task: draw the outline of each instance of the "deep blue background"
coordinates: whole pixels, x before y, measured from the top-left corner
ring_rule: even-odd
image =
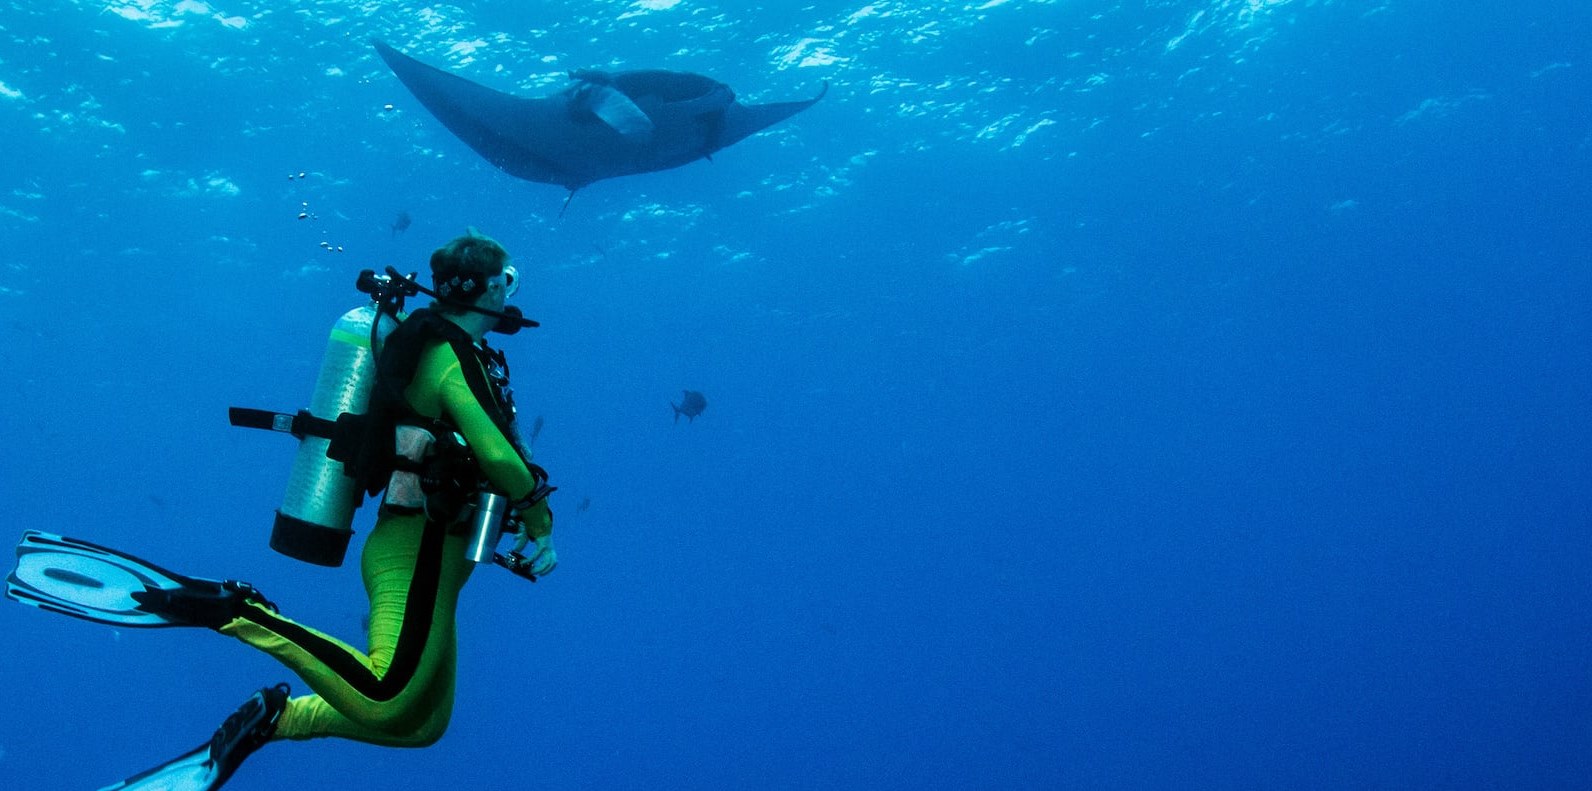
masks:
[[[294,409],[307,400],[330,322],[358,302],[352,279],[361,267],[420,267],[431,249],[472,224],[505,242],[528,277],[519,303],[545,327],[507,339],[523,411],[546,418],[537,457],[555,473],[561,570],[537,586],[483,571],[465,595],[458,709],[442,744],[407,753],[342,742],[273,745],[252,758],[228,789],[809,788],[1580,788],[1592,774],[1592,538],[1592,308],[1592,9],[1584,3],[1311,2],[691,3],[270,4],[115,3],[11,2],[0,15],[0,483],[5,521],[110,543],[192,574],[251,579],[300,620],[354,638],[364,606],[355,569],[317,570],[269,553],[265,539],[291,456],[291,443],[225,426],[228,404]],[[266,657],[208,633],[110,629],[0,605],[0,788],[99,787],[198,743],[254,687],[290,677]],[[499,174],[439,127],[373,56],[371,36],[503,91],[549,93],[570,67],[675,68],[715,75],[755,102],[831,93],[811,110],[702,164],[592,185],[558,218],[563,192]],[[700,422],[672,424],[668,401],[701,389],[711,402]]]

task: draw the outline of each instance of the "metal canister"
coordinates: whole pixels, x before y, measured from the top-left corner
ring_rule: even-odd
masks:
[[[492,562],[501,536],[508,506],[507,496],[488,490],[482,490],[478,496],[473,512],[469,518],[469,530],[470,542],[467,555],[475,563]]]

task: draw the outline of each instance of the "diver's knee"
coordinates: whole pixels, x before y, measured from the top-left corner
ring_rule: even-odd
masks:
[[[402,735],[405,746],[416,748],[429,747],[439,742],[448,729],[450,717],[445,713],[440,717],[429,720],[418,728]]]
[[[433,745],[440,741],[446,730],[446,726],[439,728],[433,728],[427,727],[412,735],[408,745],[417,748],[425,748]]]
[[[440,740],[448,729],[451,719],[451,708],[430,711],[423,721],[417,722],[411,717],[389,720],[380,724],[380,729],[399,746],[414,748],[422,748],[432,746]]]
[[[422,728],[420,736],[425,746],[429,746],[439,741],[448,729],[451,719],[452,707],[448,706],[434,712]]]

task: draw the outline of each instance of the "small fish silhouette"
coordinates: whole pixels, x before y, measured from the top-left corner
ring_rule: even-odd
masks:
[[[533,447],[544,425],[544,418],[539,414],[535,419],[532,426],[530,437],[530,443]]]
[[[678,423],[678,417],[684,415],[688,418],[688,422],[693,422],[695,417],[699,415],[705,410],[707,403],[703,394],[696,391],[684,390],[681,404],[677,405],[670,403],[674,410],[674,422]]]
[[[395,236],[397,233],[405,231],[409,228],[412,222],[410,214],[405,210],[399,212],[391,226],[391,235]]]
[[[591,503],[590,497],[584,497],[577,506],[576,513],[583,513],[589,510]]]

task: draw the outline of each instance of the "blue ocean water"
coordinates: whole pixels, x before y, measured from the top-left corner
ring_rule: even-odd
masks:
[[[872,2],[263,3],[253,0],[9,1],[0,23],[0,337],[5,521],[108,543],[194,575],[250,579],[298,619],[356,641],[364,602],[355,568],[311,569],[265,547],[292,443],[226,426],[227,405],[293,409],[308,401],[328,327],[360,298],[351,285],[360,268],[421,268],[431,249],[473,224],[505,243],[527,279],[517,302],[544,327],[505,339],[522,412],[546,418],[536,457],[554,473],[561,569],[537,585],[483,570],[462,604],[458,702],[447,738],[408,752],[337,741],[269,745],[227,788],[811,788],[1585,788],[1592,776],[1592,418],[1592,5],[1323,0]],[[0,604],[0,789],[95,789],[198,744],[254,688],[291,677],[268,657],[210,633],[113,629]],[[750,102],[828,96],[812,109],[703,163],[588,186],[559,218],[564,191],[501,174],[436,124],[373,54],[372,37],[502,91],[551,93],[571,68],[671,68],[716,76]],[[707,393],[704,416],[675,424],[669,404],[686,388]]]

